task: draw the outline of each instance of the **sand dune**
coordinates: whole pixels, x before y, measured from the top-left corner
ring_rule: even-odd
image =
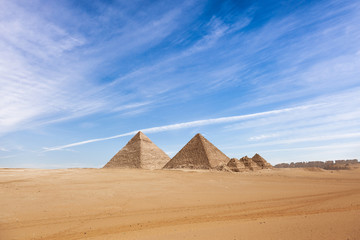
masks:
[[[360,239],[360,170],[324,171],[309,171],[302,169],[278,169],[239,173],[196,171],[158,170],[91,169],[38,170],[25,169],[0,169],[0,239],[233,239]]]

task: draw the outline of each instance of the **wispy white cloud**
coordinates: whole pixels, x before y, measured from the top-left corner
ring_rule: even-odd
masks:
[[[266,139],[271,138],[277,137],[281,134],[277,133],[272,133],[274,134],[269,134],[265,135],[265,134],[260,135],[251,137],[248,139],[251,141],[257,141]]]
[[[129,104],[124,105],[113,108],[112,111],[116,112],[123,111],[131,109],[136,109],[149,105],[153,103],[152,101],[146,101],[144,102],[136,102]]]
[[[303,102],[303,104],[316,104],[313,108],[270,116],[265,118],[248,120],[233,124],[226,125],[223,129],[225,134],[237,132],[241,133],[232,138],[231,142],[220,144],[219,148],[230,155],[239,153],[248,154],[252,152],[258,152],[266,154],[267,158],[275,162],[301,161],[308,160],[322,160],[347,157],[354,158],[358,157],[359,142],[360,136],[360,108],[359,110],[360,101],[357,97],[360,92],[360,88],[355,88],[343,91],[339,91],[331,95],[315,97],[310,101]]]
[[[262,112],[251,114],[235,116],[209,119],[187,122],[156,127],[141,129],[134,131],[109,137],[92,139],[65,145],[56,147],[44,147],[45,151],[50,151],[61,150],[67,148],[73,147],[90,143],[108,140],[119,138],[136,134],[139,130],[145,133],[153,133],[162,132],[181,129],[209,125],[216,124],[233,122],[242,120],[249,119],[271,115],[294,111],[311,108],[313,105],[307,105],[305,106],[301,106],[270,111]]]
[[[127,91],[132,93],[124,93],[122,85],[119,91],[110,85],[99,84],[97,75],[92,73],[101,68],[108,70],[108,66],[104,66],[104,62],[110,62],[121,59],[127,54],[144,51],[160,42],[176,29],[181,23],[179,19],[186,8],[191,6],[191,1],[186,2],[181,7],[153,16],[144,23],[145,18],[135,21],[130,15],[125,19],[124,23],[110,38],[106,38],[101,42],[97,42],[91,34],[101,34],[102,28],[90,34],[78,31],[78,24],[71,28],[66,28],[64,24],[54,21],[43,14],[34,14],[28,5],[14,1],[12,2],[1,2],[0,15],[0,82],[2,86],[0,90],[1,99],[0,104],[0,135],[10,132],[47,124],[64,121],[96,113],[107,113],[117,111],[128,112],[132,114],[142,112],[138,109],[150,105],[152,100],[137,97],[139,91]],[[103,23],[122,15],[106,8],[98,21]],[[74,14],[73,21],[78,22]],[[44,4],[43,8],[50,7]],[[157,93],[162,91],[151,91]],[[84,25],[80,27],[86,29]]]
[[[291,114],[283,114],[280,116],[270,116],[265,119],[257,119],[250,121],[246,121],[226,126],[224,130],[227,131],[238,131],[247,129],[251,129],[253,133],[250,137],[254,136],[254,134],[263,135],[279,134],[283,137],[303,136],[322,135],[329,133],[331,133],[358,131],[360,124],[358,120],[360,117],[360,111],[359,107],[360,101],[357,97],[360,92],[360,88],[355,88],[349,90],[343,91],[330,95],[317,97],[309,101],[307,100],[302,104],[317,104],[313,108],[299,112],[295,112]]]
[[[292,138],[274,141],[271,141],[260,143],[243,145],[239,146],[240,145],[232,146],[224,146],[221,148],[226,149],[230,149],[249,148],[267,146],[280,145],[284,146],[285,145],[290,145],[296,143],[321,142],[331,140],[336,140],[358,138],[360,137],[360,133],[346,133],[342,134],[338,134],[321,136],[317,136],[298,138]]]
[[[83,84],[86,86],[79,76],[79,72],[75,74],[68,65],[64,64],[64,60],[70,60],[63,56],[67,56],[67,52],[72,51],[84,43],[80,36],[73,36],[65,30],[28,11],[14,2],[2,2],[0,26],[0,47],[1,51],[0,60],[0,82],[2,86],[0,89],[0,94],[2,98],[0,102],[0,134],[22,128],[30,122],[40,117],[48,116],[52,114],[64,111],[68,112],[67,108],[74,110],[80,108],[85,101],[76,101],[80,99],[73,91]]]
[[[360,142],[353,142],[349,143],[343,143],[329,144],[317,146],[305,147],[286,148],[280,148],[268,150],[264,150],[263,152],[282,152],[289,151],[308,150],[322,150],[331,149],[329,150],[335,149],[340,150],[346,148],[344,149],[351,148],[356,148],[360,147]]]
[[[248,108],[271,104],[285,103],[291,100],[329,94],[335,91],[348,88],[355,85],[359,82],[359,59],[357,55],[359,49],[360,33],[359,22],[360,3],[352,1],[329,1],[310,4],[305,8],[300,8],[280,18],[273,18],[264,26],[247,34],[234,36],[239,47],[234,47],[234,51],[228,51],[226,59],[232,63],[237,63],[240,71],[234,71],[233,79],[238,79],[246,86],[252,87],[252,91],[247,91],[243,98],[239,97],[239,101],[247,101],[239,107]],[[260,65],[265,67],[259,68]]]
[[[10,151],[9,150],[3,147],[0,147],[0,151],[6,152]]]
[[[206,25],[207,27],[206,33],[189,46],[179,51],[172,52],[163,56],[160,60],[154,63],[140,67],[128,73],[123,75],[109,83],[107,87],[112,87],[126,83],[131,87],[143,94],[147,94],[156,92],[159,95],[166,94],[171,95],[171,91],[176,90],[177,99],[182,95],[188,95],[193,92],[193,85],[207,85],[209,90],[213,90],[220,86],[237,79],[233,76],[241,70],[241,65],[232,63],[230,67],[219,66],[214,69],[214,66],[206,66],[200,73],[193,71],[187,75],[179,74],[178,69],[184,68],[188,68],[189,62],[194,62],[193,58],[197,58],[197,55],[201,54],[207,51],[216,49],[221,43],[221,39],[236,31],[246,27],[251,21],[251,16],[245,14],[232,24],[226,24],[219,17],[213,16]],[[152,82],[152,79],[157,79],[156,84],[147,85],[146,91],[143,87],[145,82]],[[205,79],[196,75],[209,75]],[[188,94],[178,94],[182,91],[181,89]],[[196,81],[192,80],[196,77]],[[224,75],[220,74],[227,73]]]
[[[8,155],[4,156],[0,156],[0,159],[5,159],[17,157],[19,155]]]

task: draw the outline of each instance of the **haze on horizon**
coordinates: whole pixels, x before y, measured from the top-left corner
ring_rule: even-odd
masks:
[[[295,161],[328,160],[360,158],[360,34],[360,2],[354,0],[306,1],[86,1],[4,0],[0,4],[0,167],[64,168],[69,167],[102,167],[139,130],[143,130],[151,140],[172,157],[199,131],[229,157],[253,156],[257,151],[272,164]]]

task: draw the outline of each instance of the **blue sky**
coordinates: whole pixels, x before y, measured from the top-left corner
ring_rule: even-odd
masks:
[[[69,167],[101,167],[126,143],[137,130],[141,130],[169,155],[173,156],[199,131],[230,157],[251,156],[257,152],[273,164],[284,162],[360,158],[360,2],[343,0],[311,1],[97,1],[2,0],[0,7],[0,167],[64,168]]]

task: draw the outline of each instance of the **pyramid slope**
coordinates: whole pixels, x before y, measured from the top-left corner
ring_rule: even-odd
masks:
[[[220,166],[225,166],[230,159],[223,153],[205,138],[201,134],[197,134],[163,167],[168,169],[175,168],[179,168],[202,169],[219,169]]]
[[[142,132],[138,132],[116,155],[103,167],[106,168],[132,168],[155,169],[160,169],[171,159],[144,134]]]
[[[253,162],[255,162],[260,168],[265,169],[272,168],[272,165],[269,163],[257,153],[252,157]]]
[[[156,145],[148,138],[144,135],[147,138],[142,141],[141,142],[141,154],[140,156],[141,168],[146,169],[162,169],[166,163],[170,162],[170,157],[162,150]]]

